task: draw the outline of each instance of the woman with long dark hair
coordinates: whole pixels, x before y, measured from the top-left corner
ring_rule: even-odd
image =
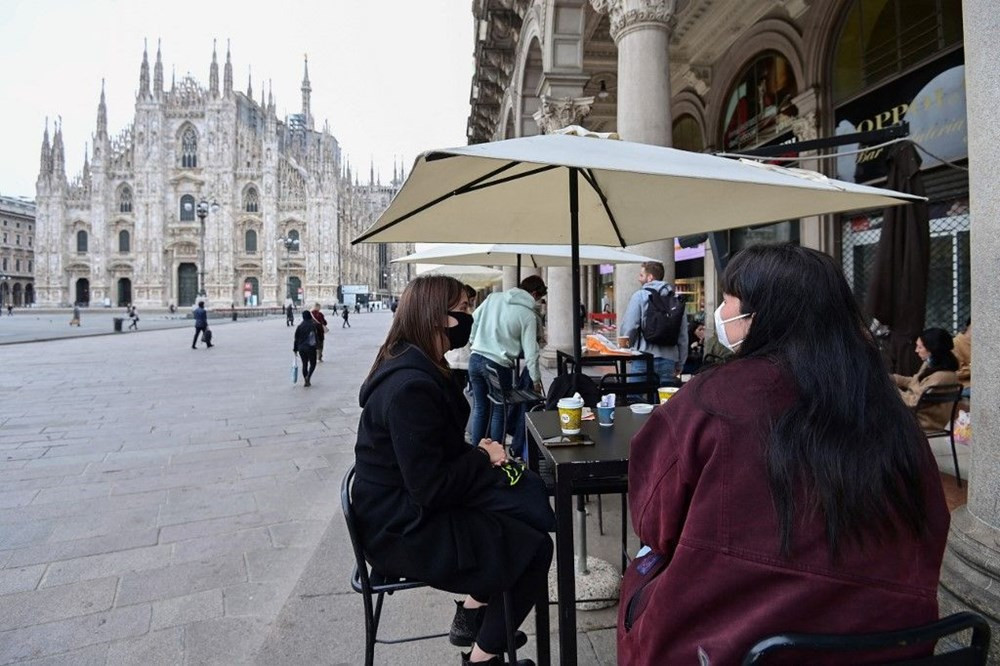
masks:
[[[928,387],[961,383],[958,376],[959,362],[953,352],[954,343],[949,333],[942,328],[931,328],[922,332],[915,344],[915,352],[923,362],[917,373],[911,377],[893,374],[892,378],[899,390],[903,401],[911,408],[915,408],[922,394]],[[951,419],[952,404],[938,403],[922,405],[917,413],[918,421],[923,429],[940,429],[945,427]]]
[[[715,315],[717,337],[736,357],[699,375],[657,409],[631,443],[628,501],[635,530],[650,551],[632,562],[623,580],[618,631],[621,664],[737,663],[758,639],[779,632],[850,633],[889,631],[937,620],[937,585],[949,519],[934,458],[913,417],[892,384],[843,274],[831,257],[810,249],[787,244],[751,246],[732,259],[721,282],[725,298]],[[865,663],[866,655],[851,654],[851,663]]]
[[[375,570],[385,575],[418,579],[436,588],[470,596],[458,603],[450,635],[452,644],[473,648],[462,656],[462,663],[502,663],[498,655],[506,649],[506,633],[501,594],[509,589],[514,622],[521,624],[544,587],[552,555],[552,544],[544,525],[534,527],[501,509],[505,493],[516,499],[513,478],[499,469],[507,463],[503,444],[484,438],[476,447],[466,444],[464,434],[470,411],[443,357],[446,351],[466,346],[471,332],[472,316],[458,308],[466,293],[461,282],[446,276],[421,276],[405,288],[387,336],[360,391],[361,414],[356,447],[356,477],[352,494],[366,555]],[[546,521],[552,517],[543,489],[539,500]],[[518,647],[527,638],[518,631]]]

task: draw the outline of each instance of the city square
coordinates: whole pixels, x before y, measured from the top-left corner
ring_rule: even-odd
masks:
[[[181,0],[170,14],[107,0],[21,2],[0,31],[12,134],[0,186],[0,664],[559,664],[770,663],[772,650],[846,650],[862,664],[965,650],[970,663],[1000,664],[1000,466],[995,272],[1000,204],[993,159],[1000,71],[988,56],[1000,33],[1000,14],[992,0],[500,0],[294,7],[264,21],[246,8]],[[402,586],[372,607],[358,591],[370,585]],[[112,21],[115,39],[92,39]]]

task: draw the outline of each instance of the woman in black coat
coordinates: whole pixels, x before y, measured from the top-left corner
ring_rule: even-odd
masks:
[[[470,408],[452,380],[443,353],[467,344],[473,317],[455,310],[464,293],[462,284],[450,276],[424,276],[411,282],[404,291],[387,337],[360,392],[361,415],[356,448],[356,478],[352,493],[366,555],[374,569],[385,575],[415,578],[444,591],[471,595],[458,605],[450,637],[454,645],[472,645],[472,651],[462,655],[462,663],[501,663],[497,656],[507,648],[501,593],[510,590],[513,620],[520,625],[544,588],[552,554],[550,536],[507,514],[486,510],[484,497],[494,493],[503,475],[497,467],[507,461],[502,444],[486,439],[472,447],[463,439]]]
[[[305,388],[311,386],[311,377],[314,373],[317,361],[317,355],[318,339],[321,332],[310,311],[302,310],[302,321],[295,330],[293,345],[293,353],[298,353],[302,360],[302,370]]]

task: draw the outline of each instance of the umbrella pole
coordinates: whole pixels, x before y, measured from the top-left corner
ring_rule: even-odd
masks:
[[[580,299],[579,203],[578,177],[579,173],[578,169],[572,167],[569,171],[569,196],[571,235],[572,296],[573,350],[576,370],[574,374],[579,374],[582,352],[580,336],[581,320],[579,309]]]

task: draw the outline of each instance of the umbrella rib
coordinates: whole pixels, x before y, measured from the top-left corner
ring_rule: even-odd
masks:
[[[469,192],[473,192],[493,186],[503,184],[519,179],[531,176],[557,168],[557,165],[546,165],[525,172],[493,181],[487,182],[472,183],[456,191],[455,194],[464,194]]]
[[[452,196],[463,193],[468,187],[473,186],[514,167],[521,163],[514,160],[472,181],[453,191],[447,193],[419,207],[379,228],[366,232],[350,243],[353,245],[363,242],[368,238],[378,233],[382,232],[439,203]]]
[[[607,198],[598,183],[592,169],[580,170],[584,178],[594,190],[598,196],[607,215],[621,247],[626,247],[626,244],[622,236],[616,220],[608,204]]]

